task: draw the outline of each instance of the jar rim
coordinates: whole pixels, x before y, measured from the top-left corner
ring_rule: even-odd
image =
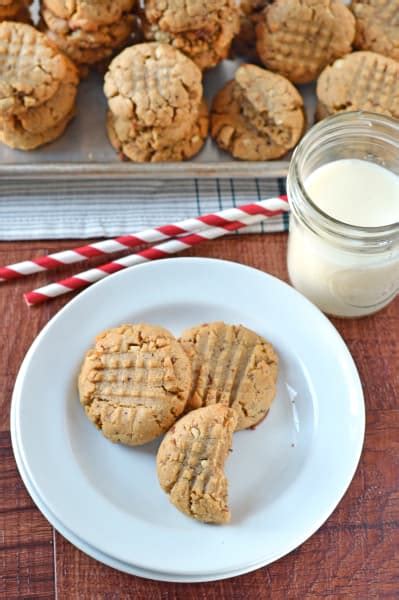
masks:
[[[337,229],[336,233],[342,236],[368,237],[375,238],[391,234],[399,237],[399,221],[380,226],[363,226],[353,225],[340,220],[328,214],[315,204],[308,194],[303,183],[302,177],[299,171],[301,162],[314,141],[315,136],[337,133],[342,133],[342,129],[345,125],[353,127],[353,133],[360,133],[362,129],[378,126],[385,128],[387,133],[393,137],[388,141],[397,147],[399,153],[399,121],[384,115],[363,111],[348,111],[329,116],[313,126],[305,135],[299,143],[294,152],[292,157],[289,171],[294,171],[295,180],[301,195],[305,199],[306,203],[325,225],[332,225]]]

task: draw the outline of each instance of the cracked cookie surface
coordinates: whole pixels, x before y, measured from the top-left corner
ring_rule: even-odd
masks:
[[[166,435],[159,448],[157,456],[157,472],[160,485],[176,508],[191,517],[204,522],[219,524],[227,523],[230,519],[228,503],[228,483],[224,471],[224,464],[232,445],[232,436],[237,420],[237,414],[231,409],[221,405],[213,405],[192,411],[177,422]]]
[[[186,404],[191,384],[191,367],[189,359],[180,345],[170,332],[161,327],[144,324],[127,325],[106,330],[97,336],[94,348],[88,351],[83,362],[78,382],[80,400],[88,417],[102,432],[111,441],[132,445],[139,445],[149,442],[168,430],[183,411]]]
[[[399,0],[353,0],[350,8],[355,16],[356,20],[356,28],[355,47],[361,50],[369,50],[394,59],[399,61]]]
[[[0,114],[14,114],[42,104],[54,94],[64,79],[70,63],[47,38],[32,27],[21,23],[3,22],[0,26]]]
[[[399,63],[392,59],[369,51],[358,51],[334,62],[331,66],[326,67],[318,79],[316,90],[318,103],[316,117],[320,119],[339,112],[362,110],[383,114],[399,119]]]
[[[236,72],[234,80],[227,83],[214,98],[211,111],[211,134],[219,146],[237,158],[244,160],[267,160],[281,157],[294,147],[299,140],[305,128],[305,118],[302,98],[299,93],[289,81],[281,76],[253,65],[242,65]]]
[[[256,26],[257,50],[259,57],[266,67],[286,77],[294,83],[306,83],[315,79],[324,67],[334,60],[350,52],[355,33],[355,20],[349,9],[339,0],[276,0],[268,4],[260,15]]]
[[[197,110],[201,100],[203,91],[201,81],[202,77],[200,69],[186,56],[171,46],[157,43],[146,43],[133,46],[124,50],[113,60],[105,77],[104,90],[111,112],[118,117],[128,118],[138,125],[145,127],[151,126],[164,127],[176,126],[189,119],[193,111]]]
[[[188,119],[186,124],[173,128],[162,128],[150,127],[135,129],[128,119],[118,118],[109,111],[107,117],[107,127],[108,135],[112,145],[122,157],[137,162],[167,162],[187,160],[196,155],[202,148],[207,138],[209,126],[209,116],[206,102],[202,101],[198,112],[193,124]]]
[[[229,325],[222,322],[215,322],[198,326],[183,332],[180,341],[192,363],[193,380],[188,404],[186,410],[190,410],[209,405],[222,405],[232,408],[237,414],[237,430],[255,426],[266,416],[275,395],[278,370],[278,358],[271,344],[254,332],[240,325]]]

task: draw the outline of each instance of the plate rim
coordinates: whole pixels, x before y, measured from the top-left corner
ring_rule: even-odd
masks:
[[[210,577],[213,573],[219,579],[230,577],[232,572],[237,575],[251,571],[271,563],[286,555],[299,546],[312,536],[324,523],[334,511],[346,493],[357,470],[364,442],[365,424],[365,410],[364,397],[361,382],[356,365],[342,337],[332,323],[308,300],[287,283],[261,270],[231,261],[210,258],[192,257],[176,257],[142,264],[134,267],[136,269],[145,269],[156,263],[186,262],[197,263],[221,263],[241,269],[253,271],[263,276],[277,281],[279,285],[289,289],[289,293],[293,293],[308,305],[322,317],[333,335],[340,341],[350,362],[352,376],[356,381],[360,413],[357,418],[360,419],[356,453],[351,458],[351,466],[350,473],[345,484],[338,494],[334,496],[334,501],[323,511],[323,516],[319,518],[314,527],[310,528],[305,536],[300,536],[299,542],[296,538],[282,553],[265,562],[257,561],[241,569],[230,569],[218,572],[209,572]],[[58,312],[44,327],[38,335],[25,355],[18,373],[12,397],[11,412],[12,423],[16,426],[16,407],[18,403],[18,397],[21,393],[20,388],[25,377],[25,371],[28,367],[30,360],[47,331],[59,317],[69,310],[72,305],[81,301],[82,296],[95,293],[97,287],[104,284],[110,278],[106,278],[91,286],[78,295]],[[190,581],[195,582],[194,578],[200,575],[198,571],[188,572],[168,570],[167,574],[190,576]],[[23,463],[23,457],[12,438],[14,454],[18,452],[19,458]],[[114,281],[118,276],[124,278],[129,268],[114,275]],[[133,565],[141,569],[158,572],[151,568],[139,565]],[[120,562],[125,562],[117,556],[113,557]],[[41,498],[43,504],[46,505],[45,500]],[[53,526],[52,521],[45,515]],[[102,552],[101,548],[97,549]]]

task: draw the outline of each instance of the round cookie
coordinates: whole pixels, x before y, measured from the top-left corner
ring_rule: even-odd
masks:
[[[219,405],[213,405],[192,411],[177,422],[168,432],[160,445],[157,456],[157,472],[160,485],[176,508],[190,517],[207,523],[224,524],[230,520],[230,513],[228,505],[228,482],[224,472],[224,464],[231,448],[233,432],[237,422],[236,413],[230,408]]]
[[[176,33],[192,30],[197,30],[203,27],[208,28],[216,24],[220,21],[220,11],[237,12],[237,8],[235,0],[146,0],[145,5],[145,12],[147,20],[151,23],[156,23],[161,30]]]
[[[217,26],[213,26],[208,28],[204,26],[200,30],[193,29],[177,33],[171,33],[163,30],[156,24],[149,23],[146,19],[142,19],[144,36],[147,41],[153,41],[170,44],[190,58],[202,70],[213,67],[226,58],[229,52],[232,40],[234,36],[238,31],[239,19],[237,11],[222,11],[220,21]]]
[[[355,16],[356,22],[356,28],[355,47],[361,50],[370,50],[394,59],[399,61],[399,0],[353,0],[350,8]]]
[[[190,129],[180,140],[170,141],[164,135],[164,129],[148,127],[137,131],[134,138],[129,138],[127,122],[116,117],[109,111],[107,117],[107,129],[110,142],[121,156],[135,162],[173,162],[187,160],[196,155],[202,148],[207,138],[209,126],[209,119],[207,106],[204,100],[201,104],[197,119]]]
[[[26,24],[5,21],[0,24],[0,115],[22,112],[32,107],[38,106],[50,98],[56,91],[64,78],[69,67],[69,62],[47,38],[32,27]]]
[[[105,77],[104,91],[108,101],[110,110],[118,117],[128,118],[139,125],[145,127],[151,126],[166,127],[176,126],[184,122],[197,109],[202,97],[201,71],[192,61],[180,52],[167,44],[151,43],[146,43],[133,46],[124,50],[113,60]]]
[[[132,11],[136,4],[136,0],[42,0],[44,6],[50,10],[57,16],[68,21],[71,29],[79,28],[88,31],[95,31],[99,26],[110,25],[117,22],[122,18],[124,14]]]
[[[399,63],[391,59],[375,53],[360,50],[334,62],[331,66],[326,67],[318,79],[316,90],[318,105],[317,115],[318,119],[340,112],[361,110],[384,114],[399,120]]]
[[[185,408],[191,383],[191,369],[190,362],[179,343],[169,331],[161,327],[144,324],[126,324],[105,331],[97,336],[93,350],[89,350],[83,362],[78,382],[80,400],[88,417],[102,432],[111,441],[132,445],[141,445],[154,439],[169,429]]]
[[[2,123],[0,119],[0,141],[12,148],[22,150],[33,150],[55,140],[61,136],[69,122],[74,117],[74,111],[72,111],[54,126],[42,131],[34,133],[24,130],[17,120],[12,127],[9,121],[6,128],[2,128]]]
[[[77,86],[79,82],[79,78],[76,68],[71,65],[67,72],[65,78],[54,95],[48,100],[39,106],[28,110],[15,116],[6,116],[0,120],[0,125],[2,129],[7,131],[12,134],[16,128],[32,134],[38,134],[53,128],[65,118],[68,114],[72,113],[77,93]]]
[[[261,60],[266,67],[284,76],[294,83],[306,83],[315,79],[324,67],[336,59],[350,52],[355,33],[355,20],[349,9],[339,0],[276,0],[266,6],[261,14],[256,27],[256,45],[258,54]]]
[[[188,410],[210,405],[221,404],[234,409],[238,418],[236,431],[255,426],[266,416],[276,392],[276,385],[278,370],[278,358],[271,344],[254,332],[240,325],[229,325],[222,322],[215,322],[195,327],[184,332],[180,339],[181,344],[192,362],[193,380],[189,401],[187,405]]]
[[[243,160],[267,160],[281,157],[294,147],[299,140],[305,128],[305,118],[302,97],[289,81],[281,76],[253,65],[242,65],[236,72],[234,80],[226,84],[219,92],[214,99],[211,111],[211,135],[222,149],[229,152],[236,158]]]

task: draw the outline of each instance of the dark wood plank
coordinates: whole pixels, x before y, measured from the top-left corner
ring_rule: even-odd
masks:
[[[0,437],[0,597],[9,600],[24,598],[54,598],[55,592],[53,559],[54,553],[52,528],[37,509],[28,495],[17,471],[11,448],[10,436],[8,432],[1,432]]]
[[[276,600],[315,598],[363,599],[398,598],[399,580],[396,555],[399,544],[399,343],[399,301],[377,315],[359,320],[332,319],[346,341],[359,369],[364,387],[367,407],[367,429],[365,447],[360,467],[345,497],[325,525],[299,549],[268,567],[237,578],[213,583],[189,585],[154,582],[120,573],[88,558],[56,533],[56,588],[59,599],[124,599],[147,600],[180,598],[213,600],[265,598]],[[32,505],[15,471],[6,432],[2,438],[2,452],[8,455],[0,480],[0,549],[5,557],[0,563],[0,598],[49,597],[53,594],[51,529]],[[53,278],[43,275],[0,287],[1,332],[3,343],[0,371],[0,431],[8,432],[8,410],[13,383],[20,362],[29,345],[44,324],[71,297],[65,297],[33,309],[26,308],[20,294]],[[189,254],[234,260],[266,271],[287,281],[285,261],[286,235],[273,235],[236,237],[203,244]],[[0,264],[32,256],[32,252],[45,253],[76,245],[75,241],[52,242],[4,243],[0,245]],[[62,275],[76,272],[75,268],[62,270]]]
[[[44,307],[43,312],[28,313],[22,303],[20,285],[0,285],[0,328],[1,350],[0,375],[0,597],[9,600],[20,598],[51,598],[55,597],[53,530],[32,502],[18,474],[12,451],[9,430],[9,411],[12,392],[17,371],[29,346],[49,317],[49,307]],[[7,248],[0,245],[0,263],[19,261],[26,257],[27,247],[19,251],[19,244],[9,244]]]

